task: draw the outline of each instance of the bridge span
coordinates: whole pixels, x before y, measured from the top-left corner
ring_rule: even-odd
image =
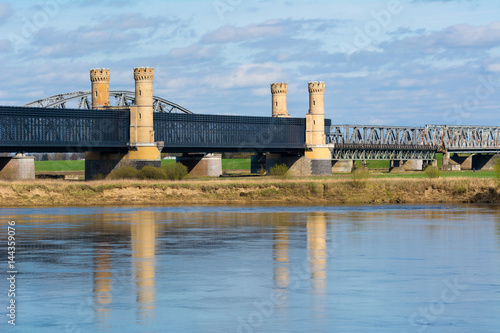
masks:
[[[0,106],[0,152],[20,153],[47,152],[86,152],[86,168],[95,172],[86,175],[87,179],[97,172],[107,174],[119,167],[127,165],[138,167],[145,165],[159,165],[160,152],[194,154],[194,164],[201,162],[206,153],[235,152],[256,152],[252,168],[268,168],[278,163],[285,163],[298,175],[331,174],[334,161],[345,162],[349,172],[353,160],[371,160],[418,161],[431,164],[437,152],[446,153],[446,163],[462,164],[465,159],[456,154],[497,154],[500,150],[500,127],[488,126],[463,126],[429,125],[419,127],[359,125],[337,125],[324,118],[324,82],[309,82],[309,111],[304,118],[293,118],[288,115],[286,103],[287,83],[276,83],[271,85],[272,101],[272,117],[230,116],[195,114],[177,104],[152,95],[153,68],[137,68],[133,71],[136,82],[136,92],[120,91],[109,91],[109,69],[95,69],[91,71],[92,91],[88,91],[57,95],[35,101],[22,107]],[[110,102],[110,96],[114,98],[114,106]]]

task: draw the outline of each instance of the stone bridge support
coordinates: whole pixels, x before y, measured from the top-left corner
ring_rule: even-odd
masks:
[[[324,114],[324,104],[325,82],[309,82],[308,86],[309,92],[309,110],[306,116],[306,131],[305,136],[306,148],[303,154],[291,154],[286,152],[278,153],[274,153],[258,154],[252,158],[252,173],[258,173],[265,167],[268,174],[275,165],[284,164],[289,168],[289,174],[296,176],[327,175],[331,175],[332,169],[331,151],[326,144],[326,140]],[[272,103],[272,117],[289,117],[286,108],[286,103],[287,83],[271,83]]]
[[[264,174],[266,171],[266,163],[267,157],[266,159],[266,154],[262,153],[258,153],[258,154],[252,156],[251,159],[251,173],[254,174]]]
[[[184,165],[188,168],[189,175],[196,177],[201,177],[205,176],[210,177],[218,177],[222,175],[222,154],[211,154],[197,153],[191,154],[185,153],[181,157],[177,157],[176,161]]]
[[[423,160],[419,159],[415,159],[411,160],[391,160],[390,170],[393,171],[422,171],[424,167],[424,164],[427,165],[428,161],[424,162]]]
[[[444,153],[443,156],[442,169],[447,171],[451,171],[472,170],[473,168],[472,162],[475,155],[472,154],[468,156],[461,156],[457,154]]]
[[[18,154],[13,157],[0,157],[0,180],[35,180],[34,156],[26,156],[23,154]]]
[[[128,152],[121,153],[113,152],[87,152],[85,160],[85,179],[90,180],[107,176],[113,171],[123,167],[133,167],[139,169],[145,166],[161,167],[161,149],[158,149],[158,144],[154,140],[153,117],[153,89],[154,69],[149,67],[134,68],[135,92],[135,98],[134,105],[129,107],[130,117],[130,147]],[[104,109],[109,107],[109,89],[110,71],[107,69],[93,69],[90,73],[92,85],[92,104],[94,109]]]
[[[497,159],[500,158],[500,154],[475,154],[472,158],[472,168],[475,170],[493,171]]]
[[[353,160],[333,160],[332,163],[332,172],[335,173],[351,173],[354,168],[354,165],[355,161]]]
[[[296,154],[276,153],[267,153],[266,156],[266,171],[268,175],[272,168],[277,165],[284,164],[288,167],[290,175],[295,176],[310,176],[312,173],[312,164],[310,159],[305,156]]]
[[[308,86],[309,94],[309,111],[306,116],[306,146],[305,157],[310,160],[311,168],[311,175],[332,175],[332,167],[331,152],[326,143],[326,138],[324,121],[325,107],[324,99],[325,89],[325,82],[309,82]]]

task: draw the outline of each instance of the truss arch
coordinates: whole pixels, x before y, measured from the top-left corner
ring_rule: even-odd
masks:
[[[46,108],[65,109],[67,108],[92,110],[91,95],[91,91],[81,91],[79,92],[65,93],[37,100],[24,105],[24,107],[33,107]],[[194,113],[177,104],[160,97],[154,96],[153,99],[153,106],[154,112],[191,114]],[[135,93],[130,91],[109,91],[110,99],[113,105],[126,107],[132,105],[135,99]]]

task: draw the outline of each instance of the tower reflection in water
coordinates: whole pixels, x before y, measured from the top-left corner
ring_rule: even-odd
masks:
[[[290,223],[288,218],[284,221],[278,218],[279,224],[274,228],[273,243],[274,275],[274,281],[275,289],[280,297],[275,300],[275,306],[279,309],[287,308],[288,298],[287,292],[290,286],[290,272],[289,249],[289,226],[286,224]]]
[[[311,274],[311,284],[313,289],[314,301],[314,306],[317,314],[321,314],[323,313],[326,301],[327,273],[327,259],[328,255],[327,250],[327,230],[326,217],[324,212],[319,212],[315,213],[311,213],[307,218],[307,242]]]
[[[98,242],[95,247],[94,264],[94,271],[93,276],[94,286],[93,290],[94,296],[94,301],[97,319],[101,323],[105,323],[110,316],[112,299],[111,292],[112,284],[111,261],[111,257],[109,244],[105,242]]]
[[[294,291],[298,288],[303,288],[309,285],[312,290],[314,312],[323,318],[326,301],[327,285],[327,262],[328,258],[327,239],[327,227],[326,216],[324,212],[313,212],[306,215],[307,247],[307,261],[301,264],[290,259],[290,229],[293,228],[292,215],[280,213],[273,216],[273,221],[278,221],[278,224],[274,227],[273,242],[274,274],[274,287],[279,293],[279,301],[275,302],[277,309],[282,308],[286,308],[288,303],[288,291]]]
[[[138,308],[137,319],[139,323],[146,323],[153,319],[155,315],[155,258],[156,236],[156,227],[154,213],[146,211],[140,211],[133,215],[134,219],[131,225],[131,232],[132,254],[134,271],[136,286]]]
[[[97,219],[98,224],[93,227],[99,230],[99,234],[95,240],[94,249],[94,263],[93,284],[94,306],[97,321],[107,328],[113,305],[112,291],[116,292],[130,281],[130,277],[119,274],[113,276],[112,272],[117,273],[117,267],[112,267],[112,250],[109,240],[118,237],[124,232],[129,232],[126,228],[130,225],[130,236],[132,255],[132,280],[135,281],[137,308],[137,322],[147,324],[155,317],[155,267],[156,227],[154,212],[138,211],[130,215],[104,215]],[[123,220],[129,222],[116,226],[113,222],[117,220]],[[117,283],[113,291],[113,278]]]
[[[99,321],[104,324],[111,314],[112,305],[113,279],[120,279],[120,276],[112,276],[112,272],[116,272],[117,267],[112,268],[112,248],[108,239],[111,233],[130,232],[130,237],[132,256],[132,270],[131,277],[136,289],[137,319],[138,324],[147,324],[155,318],[156,241],[158,229],[155,219],[155,213],[151,211],[137,211],[132,214],[106,216],[102,221],[101,233],[95,245],[94,268],[94,303]],[[327,225],[325,213],[308,213],[304,218],[307,235],[307,260],[302,264],[292,261],[290,253],[291,242],[290,237],[291,231],[298,227],[294,222],[296,215],[284,213],[274,214],[270,220],[265,219],[264,225],[268,223],[274,224],[273,233],[273,273],[275,290],[279,291],[279,301],[275,305],[279,308],[285,309],[288,305],[288,299],[290,291],[310,285],[314,303],[315,313],[321,314],[325,306],[327,283]],[[120,219],[130,222],[117,225],[110,222]],[[237,214],[232,218],[243,223],[241,215]],[[261,216],[254,216],[256,220],[251,222],[261,221]],[[168,220],[175,220],[175,217],[169,217]],[[216,219],[221,223],[225,219]],[[206,220],[199,220],[204,225]],[[160,220],[167,218],[163,215]]]

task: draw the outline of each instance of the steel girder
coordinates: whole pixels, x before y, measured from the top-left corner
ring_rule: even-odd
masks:
[[[409,146],[406,147],[402,146],[397,147],[386,145],[382,146],[372,145],[343,145],[339,147],[332,148],[332,159],[335,160],[411,160],[415,159],[428,160],[433,160],[436,151],[427,149],[415,149],[415,147]]]
[[[435,125],[429,125],[425,126],[424,144],[431,143],[437,146],[439,151],[444,152],[493,152],[500,151],[500,127],[480,126],[457,126]]]
[[[426,133],[424,127],[417,127],[358,125],[331,125],[328,137],[328,144],[332,152],[332,159],[337,160],[385,160],[389,159],[398,160],[420,159],[427,160],[433,159],[436,151],[436,146],[431,142],[425,143],[423,139]]]
[[[415,146],[424,144],[422,139],[425,132],[425,127],[412,127],[390,126],[358,125],[331,125],[328,140],[328,144],[354,144],[377,145],[413,145]]]
[[[38,100],[24,105],[24,107],[53,108],[62,109],[71,108],[66,105],[69,103],[76,103],[73,107],[79,109],[92,110],[91,97],[91,91],[84,91],[82,92],[75,92],[56,95]],[[181,113],[192,114],[192,112],[179,105],[162,98],[154,96],[153,99],[153,107],[155,112],[176,113]],[[110,97],[114,97],[115,105],[125,107],[132,105],[135,99],[135,92],[127,91],[110,91]]]

